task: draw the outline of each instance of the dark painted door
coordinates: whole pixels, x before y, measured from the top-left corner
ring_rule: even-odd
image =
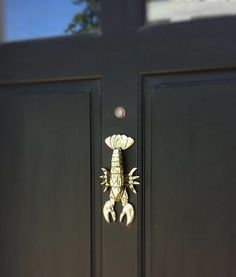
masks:
[[[0,277],[63,277],[67,276],[126,277],[235,277],[236,241],[235,167],[236,161],[236,71],[235,33],[236,21],[234,17],[196,21],[169,25],[145,26],[142,19],[143,3],[137,0],[123,1],[102,0],[102,33],[19,43],[4,44],[0,46],[0,190],[1,194],[0,209]],[[135,145],[125,152],[125,170],[137,166],[141,181],[137,196],[129,193],[131,203],[135,206],[136,216],[134,223],[128,228],[122,223],[107,224],[103,218],[102,208],[109,195],[102,192],[99,178],[101,167],[110,167],[111,152],[104,144],[105,137],[117,133],[129,135],[135,139]],[[126,118],[119,119],[114,116],[114,109],[118,106],[126,107]],[[120,213],[121,206],[115,212]]]

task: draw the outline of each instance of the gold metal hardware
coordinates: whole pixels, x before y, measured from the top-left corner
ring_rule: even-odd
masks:
[[[120,106],[116,108],[114,112],[115,116],[120,119],[125,118],[126,114],[126,111],[124,107]]]
[[[105,185],[104,192],[110,190],[109,200],[105,202],[103,209],[103,214],[106,221],[110,224],[110,215],[114,223],[116,220],[116,214],[114,210],[115,203],[121,201],[123,207],[122,211],[120,215],[120,223],[126,214],[127,219],[126,226],[130,225],[133,221],[135,212],[133,207],[128,201],[128,194],[126,188],[128,187],[132,192],[136,194],[134,186],[140,184],[136,180],[140,176],[133,176],[134,172],[138,169],[136,167],[130,170],[127,176],[124,174],[122,154],[122,150],[125,150],[132,146],[135,140],[125,135],[121,135],[117,134],[106,138],[105,142],[113,151],[111,161],[111,168],[110,173],[106,168],[101,168],[103,175],[99,177],[102,179],[101,185]]]

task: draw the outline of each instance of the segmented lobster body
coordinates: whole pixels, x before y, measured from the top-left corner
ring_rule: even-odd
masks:
[[[116,201],[117,202],[119,202],[121,200],[125,187],[124,178],[123,165],[122,156],[122,152],[120,148],[113,150],[111,162],[110,179],[110,186],[111,188],[110,197]]]
[[[122,150],[126,150],[128,148],[134,143],[133,139],[124,135],[114,135],[105,139],[105,143],[113,150],[111,162],[111,168],[110,172],[106,169],[102,167],[103,175],[99,177],[104,181],[100,184],[105,186],[104,192],[110,189],[109,200],[105,204],[103,209],[103,213],[105,218],[107,222],[111,222],[109,217],[111,214],[113,221],[116,221],[116,215],[114,209],[115,202],[121,201],[123,208],[122,212],[120,216],[120,223],[124,216],[127,215],[127,225],[131,224],[134,218],[134,210],[132,205],[128,201],[128,194],[126,190],[126,185],[124,172],[123,165]],[[134,171],[138,168],[133,168],[128,175],[128,179],[127,186],[135,193],[134,185],[139,184],[135,179],[140,178],[137,176],[133,176]]]

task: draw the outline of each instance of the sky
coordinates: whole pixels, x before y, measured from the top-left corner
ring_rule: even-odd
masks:
[[[4,41],[11,41],[32,39],[56,36],[65,35],[65,30],[74,15],[81,10],[81,7],[72,3],[73,0],[3,0],[4,18]]]

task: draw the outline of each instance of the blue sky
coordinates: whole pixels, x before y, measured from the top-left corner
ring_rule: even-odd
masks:
[[[72,18],[74,14],[81,10],[81,7],[72,3],[72,0],[4,0],[4,40],[9,41],[22,40],[56,36],[61,35],[65,35],[65,30]]]

